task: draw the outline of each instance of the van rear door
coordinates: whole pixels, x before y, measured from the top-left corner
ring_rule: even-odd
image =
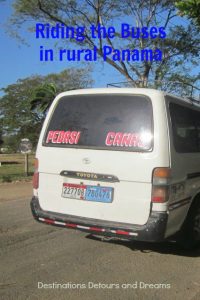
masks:
[[[145,95],[117,94],[88,94],[63,96],[56,103],[48,116],[38,148],[37,155],[39,162],[39,184],[38,195],[40,203],[42,209],[69,215],[78,216],[95,219],[142,225],[146,223],[149,216],[151,203],[151,183],[152,171],[155,166],[155,158],[153,158],[153,113],[151,99]]]

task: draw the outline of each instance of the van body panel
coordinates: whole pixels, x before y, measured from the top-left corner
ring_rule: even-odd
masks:
[[[122,96],[140,95],[148,97],[152,104],[153,118],[153,147],[149,151],[133,152],[108,149],[94,149],[88,148],[59,147],[44,145],[44,139],[51,116],[60,98],[55,100],[47,116],[40,138],[36,155],[39,160],[39,185],[38,196],[42,209],[54,212],[99,219],[110,221],[116,221],[141,225],[146,223],[150,214],[151,207],[152,177],[152,173],[155,167],[169,167],[169,162],[168,129],[166,123],[166,112],[162,93],[155,91],[150,91],[140,89],[133,92],[132,89],[120,90]],[[61,195],[63,182],[97,186],[108,186],[114,188],[114,194],[112,203],[103,203],[64,198]],[[82,179],[69,178],[59,175],[63,171],[87,172],[91,173],[112,175],[118,178],[119,182],[114,183],[93,181]],[[61,99],[67,95],[83,94],[86,95],[91,94],[91,90],[82,90],[84,91],[70,92],[60,96]],[[103,96],[107,90],[93,90],[92,95],[99,94]],[[119,90],[113,89],[109,94],[111,95],[120,94]],[[90,163],[84,163],[86,158]],[[159,142],[162,137],[162,143]]]
[[[33,215],[39,221],[54,225],[80,229],[92,232],[96,230],[106,235],[125,235],[132,239],[154,241],[169,237],[180,230],[187,216],[189,210],[195,197],[200,195],[200,119],[196,118],[196,129],[189,125],[181,126],[188,114],[177,122],[181,123],[175,128],[172,111],[170,111],[170,103],[177,104],[181,107],[186,107],[195,111],[196,117],[200,109],[188,100],[170,95],[158,90],[137,88],[125,89],[93,89],[69,91],[58,95],[51,106],[44,123],[39,139],[36,156],[39,162],[39,187],[34,190],[34,196],[31,203]],[[114,127],[110,129],[106,124],[119,122],[119,126],[115,128],[115,132],[129,134],[128,127],[120,127],[127,114],[129,118],[126,126],[131,122],[133,107],[125,111],[122,104],[126,105],[126,96],[133,100],[138,97],[148,99],[151,106],[151,112],[144,109],[145,113],[142,117],[138,117],[142,111],[140,108],[134,116],[136,127],[150,119],[150,113],[152,117],[151,132],[152,141],[146,145],[138,146],[119,148],[124,145],[114,144],[109,148],[102,138],[110,131],[112,136]],[[63,186],[75,185],[96,188],[112,189],[112,198],[108,202],[104,201],[77,199],[71,197],[65,198],[62,193]],[[72,125],[68,127],[65,123],[64,104],[68,104],[68,110],[73,113],[72,108],[75,104],[71,102],[73,97],[76,101],[81,98],[82,125],[78,128],[73,122],[74,117],[69,118]],[[153,176],[155,168],[169,168],[171,173],[162,190],[163,183],[155,183]],[[77,143],[64,145],[56,139],[62,137],[63,132],[68,134],[71,129],[77,133]],[[166,201],[158,203],[153,201],[152,193],[156,184],[161,186],[161,191],[166,191]],[[53,125],[52,116],[56,115],[61,101],[63,106],[57,116],[61,115],[59,128]],[[118,114],[104,118],[105,113],[109,114],[112,100],[118,106]],[[85,140],[81,138],[82,130],[88,132],[94,128],[92,140],[85,135]],[[186,140],[188,132],[191,143],[185,143],[187,150],[182,149],[182,138]],[[95,104],[99,107],[99,114],[92,115]],[[189,151],[195,141],[199,144],[193,146],[199,149]],[[89,126],[86,119],[92,116]],[[102,132],[98,122],[103,122]],[[88,111],[82,106],[85,101]],[[139,131],[133,133],[136,139]],[[121,120],[119,111],[123,111]],[[101,142],[98,141],[98,136],[101,136]],[[76,105],[77,112],[80,105]],[[76,176],[69,176],[72,172]],[[121,102],[116,100],[121,97]],[[199,136],[194,136],[198,132]],[[97,133],[95,138],[95,129]]]
[[[171,235],[180,230],[187,216],[190,207],[195,196],[200,194],[200,152],[188,153],[184,153],[177,152],[174,145],[173,130],[173,126],[170,113],[169,108],[170,103],[176,104],[182,107],[186,107],[190,109],[194,109],[196,107],[192,107],[190,103],[181,103],[180,100],[174,97],[170,97],[166,96],[166,108],[169,122],[169,142],[170,146],[171,168],[172,175],[171,178],[171,191],[169,201],[169,206],[176,209],[170,209],[170,210],[166,232],[166,237]],[[180,206],[176,206],[176,203],[180,203]],[[198,174],[199,176],[193,176]]]
[[[141,183],[125,181],[122,181],[114,183],[110,183],[100,182],[103,187],[109,186],[114,188],[114,197],[112,203],[106,203],[83,200],[64,198],[61,195],[63,182],[70,183],[80,184],[80,180],[57,176],[58,175],[52,174],[40,173],[40,188],[38,194],[40,201],[41,208],[44,210],[88,218],[95,218],[101,220],[107,220],[115,222],[129,223],[141,225],[145,224],[148,220],[150,209],[150,203],[149,198],[151,195],[151,183]],[[96,182],[88,180],[81,180],[82,185],[92,185],[96,186]],[[131,189],[129,188],[131,183]]]
[[[31,207],[33,215],[38,221],[58,226],[77,229],[102,235],[139,240],[158,241],[171,236],[181,230],[194,199],[200,200],[200,120],[199,116],[200,106],[186,99],[167,94],[163,92],[151,89],[120,89],[93,89],[69,91],[58,95],[50,107],[41,132],[37,148],[36,157],[40,163],[36,173],[34,195],[31,202]],[[127,136],[130,132],[134,139],[140,138],[140,131],[129,129],[133,118],[137,129],[150,121],[150,113],[152,121],[150,132],[151,142],[142,144],[139,140],[137,145],[114,143],[110,145],[102,138],[110,131],[113,136],[113,130],[119,133],[118,138],[124,131]],[[109,191],[112,195],[108,202],[81,198],[75,199],[62,193],[63,185],[67,187],[77,185],[91,188],[96,191],[102,188]],[[147,98],[152,109],[148,111],[144,106],[144,115],[140,107],[135,110],[130,99],[138,98],[145,102]],[[82,124],[80,128],[74,125],[74,118],[79,120],[71,108],[76,106],[75,112],[79,110],[78,97],[84,100],[80,105],[82,116]],[[156,168],[166,168],[170,173],[169,177],[156,181],[153,175]],[[68,145],[63,145],[58,138],[69,135],[76,134],[76,143],[68,141]],[[61,116],[59,128],[52,124],[52,116],[58,112],[57,107],[63,103],[57,118]],[[167,193],[163,201],[156,201],[153,194],[157,187],[158,192]],[[71,114],[69,127],[65,124],[69,116],[68,110]],[[81,135],[84,129],[88,136],[81,140]],[[73,100],[70,108],[65,108],[65,100],[68,104]],[[130,109],[125,108],[128,97]],[[119,127],[112,127],[115,122],[119,122]],[[111,110],[111,101],[114,114],[110,114]],[[142,105],[140,101],[136,101],[138,106]],[[94,109],[97,105],[99,114]],[[89,135],[90,129],[92,133],[92,139]],[[84,109],[84,101],[88,110]],[[39,186],[37,186],[37,178],[39,178]],[[88,99],[94,99],[94,104]],[[103,121],[103,127],[99,126]],[[99,134],[95,136],[95,130]],[[110,130],[108,124],[112,125]]]
[[[145,225],[136,225],[128,223],[124,223],[108,221],[91,218],[87,218],[57,213],[46,211],[41,208],[37,197],[34,196],[31,201],[31,207],[32,213],[35,219],[39,222],[43,222],[43,223],[61,227],[77,229],[91,234],[91,233],[99,236],[103,236],[120,239],[145,241],[149,241],[153,242],[158,241],[162,241],[164,237],[168,216],[167,212],[151,212],[147,222]]]

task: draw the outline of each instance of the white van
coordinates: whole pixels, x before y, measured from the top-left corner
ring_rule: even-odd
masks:
[[[59,94],[54,101],[45,120],[38,144],[36,156],[36,168],[33,180],[34,195],[31,202],[32,213],[36,220],[49,224],[82,230],[98,235],[143,241],[161,241],[179,232],[179,239],[188,246],[198,245],[200,241],[200,105],[190,100],[177,97],[153,89],[131,88],[107,88],[105,89],[96,89],[76,90]]]

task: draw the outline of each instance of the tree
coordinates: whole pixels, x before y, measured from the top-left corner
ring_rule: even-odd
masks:
[[[92,82],[89,71],[81,69],[69,69],[57,74],[50,74],[46,76],[40,76],[38,75],[18,80],[17,83],[10,85],[2,89],[4,94],[0,99],[0,120],[4,143],[5,146],[9,146],[16,151],[21,138],[29,138],[35,148],[37,143],[39,134],[47,109],[45,111],[41,111],[41,107],[43,107],[43,102],[32,102],[34,93],[43,85],[50,86],[55,86],[57,93],[70,89],[91,87]],[[53,98],[52,96],[49,100],[48,105],[52,102]]]
[[[56,88],[54,84],[50,83],[46,83],[38,87],[33,91],[33,95],[31,101],[31,111],[35,111],[33,110],[38,109],[42,112],[40,113],[46,114],[52,102],[56,95]]]
[[[129,81],[137,85],[146,85],[148,81],[161,82],[177,75],[185,77],[188,82],[191,77],[184,74],[192,74],[191,70],[197,63],[199,54],[200,40],[199,31],[192,23],[183,25],[177,22],[177,12],[174,0],[140,0],[136,1],[132,0],[123,1],[117,0],[54,0],[50,1],[44,0],[15,0],[13,8],[15,12],[13,19],[13,24],[20,22],[22,27],[27,25],[26,21],[34,20],[38,22],[49,23],[54,25],[58,22],[66,26],[85,26],[84,41],[80,43],[73,39],[67,40],[68,45],[91,48],[97,47],[98,56],[103,57],[103,46],[108,45],[114,49],[118,48],[125,49],[140,49],[150,48],[152,49],[161,48],[163,55],[162,61],[141,61],[137,63],[128,61],[117,61],[107,58],[106,62],[124,76]],[[145,38],[136,39],[130,38],[122,39],[119,32],[116,32],[114,40],[107,36],[105,40],[101,36],[96,39],[92,39],[89,33],[91,24],[107,26],[115,24],[117,29],[122,21],[129,24],[134,27],[140,27],[163,26],[167,34],[167,38],[143,39]],[[193,74],[193,83],[198,79]]]
[[[200,28],[200,0],[192,0],[186,1],[180,0],[176,2],[176,5],[179,10],[181,14],[181,15],[185,15],[189,17],[190,19],[194,20],[194,21]]]
[[[2,134],[3,136],[1,128],[0,130],[0,148],[3,144],[3,139]]]
[[[66,90],[71,90],[91,86],[92,81],[89,75],[91,70],[88,68],[83,69],[71,69],[65,70],[58,74],[51,74],[47,76],[43,83],[39,85],[33,90],[32,97],[30,98],[31,104],[31,111],[37,111],[45,117],[46,113],[48,110],[52,102],[56,95]]]

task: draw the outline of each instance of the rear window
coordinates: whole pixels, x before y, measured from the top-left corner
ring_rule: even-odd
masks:
[[[177,104],[173,103],[170,103],[170,111],[172,123],[173,138],[175,150],[180,153],[189,153],[200,152],[200,112],[187,107],[181,106]]]
[[[95,94],[91,95],[66,96],[60,99],[50,119],[43,143],[45,146],[56,147],[71,147],[99,149],[128,151],[148,151],[152,149],[153,137],[153,128],[152,105],[149,98],[141,95],[126,95],[112,94],[110,95]]]

